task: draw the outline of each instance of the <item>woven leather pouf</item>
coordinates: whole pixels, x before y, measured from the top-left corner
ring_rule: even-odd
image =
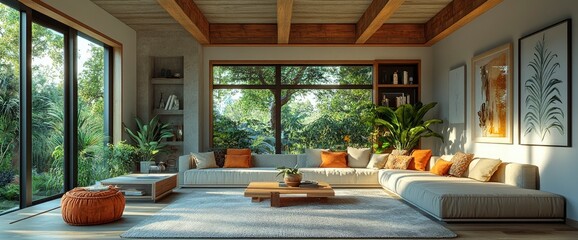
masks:
[[[100,191],[88,191],[83,188],[79,187],[69,191],[64,194],[61,200],[61,207],[62,217],[65,222],[71,225],[95,225],[107,223],[121,219],[125,206],[125,198],[123,194],[111,186],[110,185],[108,190]]]

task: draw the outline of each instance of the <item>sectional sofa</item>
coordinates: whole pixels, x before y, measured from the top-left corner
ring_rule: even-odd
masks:
[[[303,180],[309,180],[324,181],[335,187],[380,187],[378,180],[378,170],[365,168],[329,168],[307,167],[307,155],[303,154],[298,155],[290,154],[252,154],[252,168],[219,168],[197,169],[191,169],[192,163],[189,155],[184,155],[179,158],[179,182],[182,187],[246,187],[250,182],[257,181],[273,181],[282,180],[282,176],[276,177],[279,171],[275,169],[281,166],[292,167],[297,166],[303,174]]]
[[[278,172],[275,168],[281,166],[297,166],[303,174],[304,180],[326,181],[335,187],[381,187],[399,196],[409,203],[438,219],[445,221],[565,221],[565,200],[562,196],[538,190],[539,184],[537,167],[529,164],[507,163],[501,163],[489,182],[481,182],[467,178],[439,176],[426,171],[361,168],[325,168],[307,167],[307,155],[265,155],[252,154],[253,168],[226,168],[192,169],[191,158],[187,155],[179,157],[179,181],[181,187],[243,187],[254,181],[276,181],[282,179],[276,176]],[[470,170],[477,164],[477,160],[470,162]],[[439,157],[432,157],[432,165]]]

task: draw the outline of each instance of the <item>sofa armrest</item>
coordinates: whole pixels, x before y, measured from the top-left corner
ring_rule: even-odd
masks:
[[[179,185],[183,184],[184,182],[184,172],[192,168],[191,160],[190,155],[186,154],[188,155],[183,155],[178,158],[178,181]]]

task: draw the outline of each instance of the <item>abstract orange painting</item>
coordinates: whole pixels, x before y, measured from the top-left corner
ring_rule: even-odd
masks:
[[[472,139],[476,142],[501,143],[512,144],[512,98],[513,94],[512,87],[512,45],[509,43],[488,51],[473,58],[472,63],[472,78],[473,82],[472,87]]]

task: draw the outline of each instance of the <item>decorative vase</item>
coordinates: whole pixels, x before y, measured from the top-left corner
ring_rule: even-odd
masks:
[[[284,181],[288,187],[297,187],[300,185],[302,178],[302,174],[285,174],[284,177]]]

